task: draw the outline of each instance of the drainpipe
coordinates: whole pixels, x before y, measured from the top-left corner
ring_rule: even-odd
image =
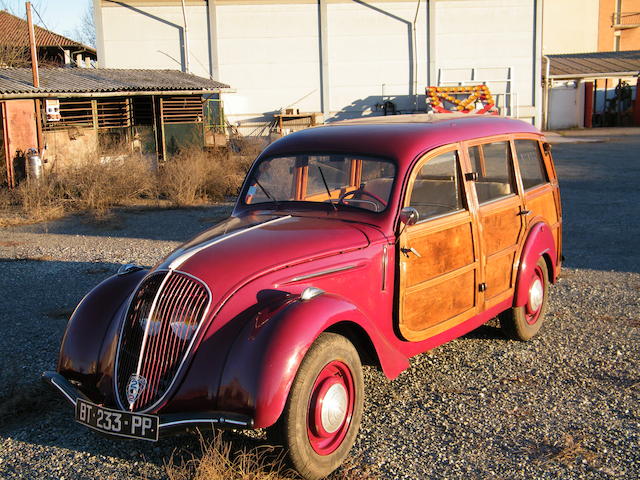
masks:
[[[413,40],[412,38],[413,46],[413,83],[414,81],[413,90],[414,97],[413,100],[413,112],[417,111],[418,97],[418,67],[417,40],[416,25],[418,17],[420,6],[421,0],[417,0],[416,10],[412,26]]]
[[[550,67],[551,59],[546,55],[541,56],[546,60],[545,73],[543,89],[543,110],[544,115],[543,120],[543,130],[548,130],[549,118],[549,86],[550,82],[549,78],[550,72]]]
[[[182,8],[184,28],[184,39],[185,61],[185,67],[186,73],[190,73],[189,45],[188,24],[187,20],[185,4],[185,0],[182,0],[181,5],[182,3]]]

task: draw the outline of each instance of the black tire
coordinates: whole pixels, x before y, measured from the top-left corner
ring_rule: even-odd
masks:
[[[296,471],[306,480],[316,480],[327,476],[339,466],[347,456],[356,438],[362,418],[364,394],[364,383],[360,358],[354,346],[343,336],[332,333],[322,333],[312,345],[303,359],[293,383],[283,412],[279,420],[268,432],[269,438],[276,439],[285,447],[288,460]],[[335,433],[330,433],[327,442],[314,431],[318,427],[311,417],[318,418],[311,412],[325,412],[323,408],[318,408],[320,398],[329,398],[328,390],[337,391],[343,389],[347,397],[344,417]],[[323,420],[327,418],[328,431],[333,428],[342,414],[338,412],[337,416],[320,416]],[[326,453],[317,453],[324,448]],[[324,428],[324,423],[318,422]],[[335,370],[336,375],[330,374]]]
[[[531,289],[536,279],[539,279],[542,285],[542,299],[540,307],[532,313],[529,300],[526,306],[514,307],[499,315],[501,328],[506,336],[513,339],[524,341],[528,340],[535,336],[540,330],[544,321],[544,317],[546,313],[548,301],[548,292],[549,278],[547,264],[543,258],[539,258],[531,278],[527,279],[528,284],[527,288]]]

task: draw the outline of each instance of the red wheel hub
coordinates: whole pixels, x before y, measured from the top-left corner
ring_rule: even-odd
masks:
[[[531,279],[528,295],[528,300],[525,308],[526,310],[526,320],[528,324],[533,325],[538,321],[544,301],[544,294],[545,278],[542,269],[537,265]]]
[[[307,432],[310,443],[314,451],[321,455],[328,455],[335,451],[343,441],[350,427],[355,403],[355,390],[353,377],[348,366],[340,361],[333,361],[326,365],[321,371],[315,381],[311,393],[307,415]]]

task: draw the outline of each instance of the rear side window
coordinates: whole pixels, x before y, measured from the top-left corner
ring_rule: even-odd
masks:
[[[513,171],[511,159],[511,151],[509,142],[503,141],[470,147],[469,152],[473,170],[478,176],[475,185],[479,203],[485,203],[511,194],[515,192]]]
[[[515,140],[516,150],[523,185],[525,190],[548,182],[548,179],[545,171],[543,158],[541,154],[538,142],[534,140]]]
[[[410,205],[418,210],[420,221],[433,217],[455,212],[465,208],[462,193],[457,152],[448,152],[430,159],[423,165],[415,178],[411,195]]]

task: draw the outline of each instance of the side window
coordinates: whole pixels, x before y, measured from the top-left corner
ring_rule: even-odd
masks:
[[[420,221],[433,217],[462,210],[465,206],[461,185],[457,152],[448,152],[430,159],[420,169],[414,182],[409,205],[417,209],[420,215]]]
[[[479,175],[475,185],[479,203],[485,203],[511,194],[515,192],[514,184],[515,184],[511,159],[510,142],[504,141],[470,147],[469,153],[473,170]]]
[[[544,162],[541,154],[538,142],[534,140],[516,140],[515,142],[518,161],[523,184],[525,190],[548,182],[544,166]]]

